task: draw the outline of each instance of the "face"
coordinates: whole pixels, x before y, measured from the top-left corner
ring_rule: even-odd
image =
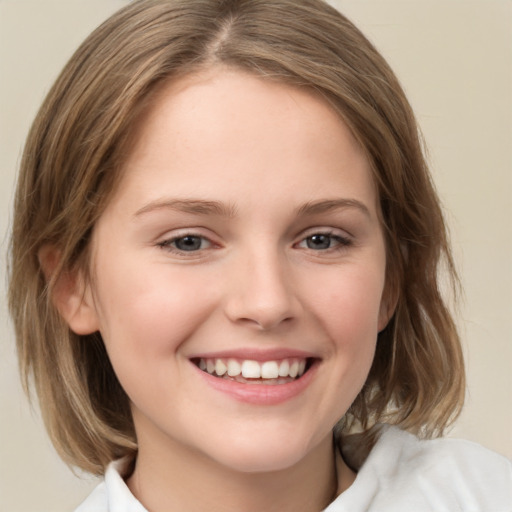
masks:
[[[117,376],[131,401],[140,446],[205,458],[239,471],[267,471],[291,467],[330,443],[332,427],[344,414],[364,384],[372,362],[378,332],[387,323],[387,306],[382,300],[385,282],[385,246],[379,218],[377,195],[366,158],[348,129],[326,102],[311,93],[235,71],[217,69],[178,80],[162,90],[154,107],[140,124],[136,142],[124,168],[122,183],[95,228],[92,245],[92,274],[83,305],[91,310],[87,330],[100,330]]]

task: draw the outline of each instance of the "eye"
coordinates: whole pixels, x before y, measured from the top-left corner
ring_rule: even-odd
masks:
[[[325,251],[331,249],[342,248],[351,245],[351,241],[349,238],[331,233],[315,233],[300,241],[297,246],[301,248],[305,248],[317,251]]]
[[[203,237],[198,235],[189,234],[184,236],[172,238],[159,243],[158,246],[172,251],[181,252],[194,252],[209,248],[212,245],[210,241]]]

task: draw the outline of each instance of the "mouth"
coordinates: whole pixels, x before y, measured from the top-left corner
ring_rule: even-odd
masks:
[[[202,371],[214,377],[225,380],[237,382],[242,384],[263,385],[281,385],[290,383],[298,380],[306,374],[314,364],[316,358],[288,358],[277,360],[258,361],[249,359],[221,358],[195,358],[190,360]]]

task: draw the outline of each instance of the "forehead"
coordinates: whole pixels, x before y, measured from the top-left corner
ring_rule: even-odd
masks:
[[[136,182],[139,192],[155,187],[156,182],[172,184],[173,193],[179,195],[190,192],[186,189],[193,180],[195,194],[207,195],[214,179],[216,185],[229,184],[235,197],[244,197],[247,201],[258,189],[269,190],[273,188],[290,189],[291,181],[300,176],[308,191],[323,191],[328,195],[333,183],[343,178],[343,186],[349,188],[362,183],[374,193],[369,166],[363,151],[337,112],[319,95],[308,89],[296,87],[262,78],[249,73],[222,67],[215,68],[189,75],[162,85],[155,95],[151,106],[136,126],[136,136],[124,166],[120,190]]]

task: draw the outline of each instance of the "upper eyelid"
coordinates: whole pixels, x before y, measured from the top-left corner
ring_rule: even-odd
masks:
[[[170,242],[190,237],[198,238],[206,240],[210,242],[211,242],[210,238],[201,234],[194,233],[190,232],[191,233],[179,234],[181,235],[166,236],[162,237],[162,239],[159,243],[166,242]]]
[[[331,226],[315,226],[317,227],[308,228],[302,231],[296,238],[301,239],[317,234],[329,235],[334,236],[338,236],[344,238],[354,238],[354,235],[348,231],[348,230]]]
[[[164,231],[156,237],[157,241],[173,240],[189,236],[195,236],[207,239],[213,242],[214,234],[207,228],[200,226],[191,228],[185,227],[182,228],[168,229]],[[209,233],[205,233],[206,230]]]

